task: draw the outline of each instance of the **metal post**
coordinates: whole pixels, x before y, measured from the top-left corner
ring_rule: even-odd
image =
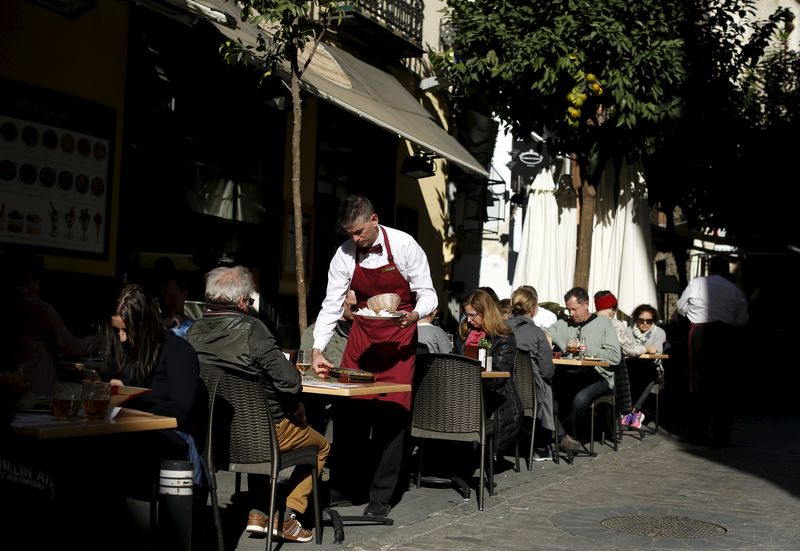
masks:
[[[193,471],[191,461],[162,461],[160,473],[158,525],[159,546],[174,551],[190,551],[192,547],[193,482]]]

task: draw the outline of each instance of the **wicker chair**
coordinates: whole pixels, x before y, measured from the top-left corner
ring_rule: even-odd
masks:
[[[515,386],[523,408],[523,416],[531,418],[531,430],[529,450],[526,459],[528,472],[533,469],[534,440],[536,424],[537,404],[533,371],[533,363],[528,352],[518,349],[515,358],[512,376]],[[522,436],[524,431],[520,431],[520,435],[518,436],[515,455],[517,460],[516,469],[519,473],[519,441]]]
[[[411,436],[420,439],[419,450],[419,469],[417,475],[417,488],[421,485],[424,439],[432,439],[480,443],[480,468],[478,493],[478,507],[482,512],[484,501],[484,486],[488,485],[490,495],[494,495],[493,464],[491,451],[493,447],[493,424],[486,419],[481,376],[481,366],[478,361],[458,354],[432,354],[420,355],[415,369],[414,394],[411,428]],[[486,474],[488,455],[488,481]]]
[[[236,487],[238,492],[241,473],[268,475],[270,480],[268,527],[272,527],[276,505],[276,489],[279,470],[293,466],[306,466],[312,469],[313,504],[317,545],[322,543],[322,523],[317,484],[318,473],[317,464],[318,447],[310,446],[283,452],[279,450],[275,430],[261,377],[227,371],[201,363],[201,378],[209,392],[209,420],[204,453],[210,476],[210,489],[219,551],[225,550],[217,491],[216,472],[221,470],[235,472],[237,476]],[[272,550],[272,529],[267,529],[266,551]]]

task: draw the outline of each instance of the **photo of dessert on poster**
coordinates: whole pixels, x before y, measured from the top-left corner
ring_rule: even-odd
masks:
[[[110,139],[51,124],[42,123],[4,114],[0,110],[0,241],[90,253],[103,254],[106,250],[106,225],[108,218],[110,161],[109,157]]]

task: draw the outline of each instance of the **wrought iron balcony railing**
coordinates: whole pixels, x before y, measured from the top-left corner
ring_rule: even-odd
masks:
[[[373,20],[412,43],[420,49],[422,45],[422,32],[424,4],[423,0],[343,0],[337,4],[337,9],[346,17],[349,12],[356,12]]]

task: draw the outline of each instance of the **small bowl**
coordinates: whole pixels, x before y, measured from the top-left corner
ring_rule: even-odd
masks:
[[[380,313],[380,311],[385,310],[391,313],[395,313],[401,301],[401,297],[395,293],[386,293],[384,294],[374,296],[368,299],[367,306],[376,313]]]

